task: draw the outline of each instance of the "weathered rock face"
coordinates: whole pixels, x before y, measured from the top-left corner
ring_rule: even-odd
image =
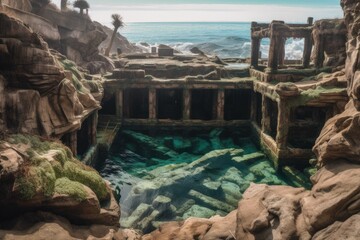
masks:
[[[46,136],[58,137],[67,132],[77,130],[81,125],[81,119],[87,111],[98,109],[100,107],[99,102],[95,100],[90,91],[84,87],[81,81],[84,77],[81,73],[75,75],[75,71],[69,73],[67,78],[65,74],[67,65],[60,63],[65,61],[58,56],[51,54],[46,43],[35,33],[21,22],[0,12],[0,62],[1,88],[3,93],[0,98],[1,123],[2,129],[17,133],[31,133]]]
[[[59,12],[59,10],[48,7],[38,13],[41,16],[57,26],[59,28],[60,38],[60,46],[50,46],[57,49],[64,54],[71,60],[75,62],[79,65],[88,69],[92,73],[104,72],[113,70],[113,66],[110,60],[100,55],[99,52],[98,47],[107,37],[106,33],[102,29],[102,28],[93,23],[89,17],[85,15],[80,15],[74,12],[69,11],[67,12]],[[95,69],[94,65],[98,66]]]
[[[113,70],[113,66],[110,60],[99,54],[98,46],[108,37],[101,27],[93,23],[87,15],[81,15],[72,11],[67,11],[61,12],[54,4],[46,4],[41,1],[24,1],[3,1],[3,5],[0,10],[27,23],[32,29],[44,38],[51,48],[55,49],[66,55],[70,60],[74,61],[79,65],[89,70],[91,74],[102,72],[102,73]]]
[[[344,0],[341,3],[344,10],[345,17],[345,21],[348,31],[347,54],[346,67],[345,69],[348,82],[348,92],[350,100],[346,107],[345,112],[329,120],[325,125],[318,139],[314,148],[314,151],[318,158],[321,165],[328,160],[335,160],[339,157],[353,161],[358,161],[358,157],[360,153],[358,139],[359,126],[360,96],[360,69],[359,71],[360,62],[358,57],[360,40],[358,39],[359,33],[359,6],[356,1]]]
[[[29,0],[19,0],[15,1],[11,0],[1,0],[2,4],[5,4],[10,6],[11,7],[25,11],[30,12],[32,10],[32,6]]]
[[[195,218],[190,218],[182,222],[171,222],[163,225],[157,230],[149,234],[142,237],[143,240],[154,240],[177,239],[181,240],[200,239],[208,240],[221,239],[227,239],[229,240],[234,239],[235,234],[236,220],[236,211],[234,211],[225,217],[216,216],[209,219]]]

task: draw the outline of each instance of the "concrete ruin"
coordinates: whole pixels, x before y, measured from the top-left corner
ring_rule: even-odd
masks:
[[[274,21],[270,24],[252,23],[252,56],[250,69],[230,69],[205,56],[177,56],[164,58],[147,55],[126,56],[115,63],[119,70],[115,70],[104,83],[105,99],[99,122],[121,122],[121,126],[137,126],[188,127],[201,126],[222,127],[226,126],[251,128],[255,139],[274,161],[276,166],[291,165],[306,165],[306,161],[313,156],[311,149],[319,133],[327,119],[342,111],[348,99],[346,91],[346,82],[343,75],[332,76],[332,67],[320,68],[320,58],[327,47],[344,39],[345,33],[342,29],[338,31],[319,31],[317,26],[324,25],[324,23],[313,25],[313,19],[309,18],[307,24],[286,24],[280,21]],[[285,40],[291,37],[305,39],[302,65],[289,64],[284,58]],[[269,58],[265,67],[259,59],[259,45],[263,37],[270,37]],[[321,38],[315,36],[327,34],[322,49],[316,48]],[[317,60],[311,63],[312,48]]]

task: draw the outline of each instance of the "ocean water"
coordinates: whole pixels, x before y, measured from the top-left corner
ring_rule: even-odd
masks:
[[[246,58],[250,57],[251,49],[250,30],[251,24],[247,22],[147,22],[145,23],[127,23],[125,27],[119,32],[123,35],[130,41],[135,43],[146,51],[150,51],[151,46],[156,46],[160,44],[165,44],[170,46],[183,53],[190,53],[191,48],[196,47],[210,55],[217,55],[223,58]],[[291,60],[297,60],[302,58],[302,54],[304,41],[300,39],[289,39],[286,43],[286,49],[285,58]],[[269,49],[269,39],[263,39],[261,46],[262,58],[267,58]]]

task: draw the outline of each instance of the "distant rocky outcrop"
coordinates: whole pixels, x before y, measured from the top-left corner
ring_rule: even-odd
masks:
[[[118,48],[121,49],[121,52],[126,54],[135,53],[143,53],[143,49],[130,42],[123,36],[119,33],[117,33],[112,46],[110,53],[117,53]],[[106,34],[107,38],[102,42],[101,43],[98,48],[99,48],[100,52],[105,50],[109,45],[110,40],[113,32],[113,29],[111,29],[97,22],[94,22],[95,26],[102,29]]]

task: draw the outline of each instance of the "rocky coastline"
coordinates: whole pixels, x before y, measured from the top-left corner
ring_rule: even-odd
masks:
[[[202,53],[194,57],[179,56],[156,60],[118,34],[111,52],[116,52],[119,46],[126,55],[119,59],[106,57],[101,52],[107,45],[112,30],[93,21],[87,16],[71,11],[62,11],[54,5],[38,0],[0,0],[0,239],[7,239],[140,239],[149,240],[172,239],[285,239],[358,239],[360,235],[359,217],[360,209],[359,125],[360,95],[358,88],[360,82],[359,67],[359,2],[354,0],[341,0],[345,21],[319,22],[315,23],[314,39],[324,32],[339,35],[347,32],[346,47],[341,48],[344,39],[334,42],[333,48],[325,49],[324,67],[330,67],[331,74],[327,76],[310,73],[310,84],[280,83],[274,86],[266,94],[272,96],[277,94],[283,99],[310,91],[304,102],[311,102],[313,96],[318,97],[316,90],[336,86],[335,96],[340,99],[334,109],[335,115],[326,121],[313,147],[316,158],[317,172],[310,178],[313,186],[309,189],[286,186],[246,183],[247,190],[242,194],[228,194],[237,207],[234,211],[225,203],[220,204],[229,214],[225,216],[203,216],[208,218],[195,218],[190,216],[186,220],[164,223],[151,233],[144,235],[119,224],[121,210],[110,183],[103,179],[97,171],[78,160],[81,142],[94,143],[98,124],[98,113],[114,95],[106,84],[131,84],[139,78],[138,85],[153,82],[177,84],[173,79],[179,79],[190,85],[203,81],[212,84],[225,78],[224,84],[232,84],[244,75],[247,71],[226,69],[226,63],[215,57],[210,57]],[[215,155],[226,156],[227,162],[237,158],[239,162],[254,161],[260,158],[255,154],[245,159],[239,149],[216,150],[193,162],[170,172],[154,172],[159,182],[170,185],[172,181],[182,183],[184,172],[191,172],[193,167],[200,171],[217,163],[211,159]],[[167,196],[158,196],[150,206],[137,199],[137,189],[132,190],[134,208],[146,207],[158,210],[169,202]],[[263,88],[262,83],[254,84],[254,77],[247,82],[235,82],[256,88]],[[168,156],[172,150],[154,149],[154,152]],[[188,189],[197,198],[204,198],[201,193]],[[333,97],[333,92],[325,92],[325,102],[329,103],[326,96]],[[343,86],[347,81],[347,95],[343,96]],[[271,125],[270,115],[263,123]],[[147,189],[145,181],[137,187]],[[127,132],[130,137],[136,138],[135,133]],[[168,54],[169,49],[165,48],[164,54]]]

